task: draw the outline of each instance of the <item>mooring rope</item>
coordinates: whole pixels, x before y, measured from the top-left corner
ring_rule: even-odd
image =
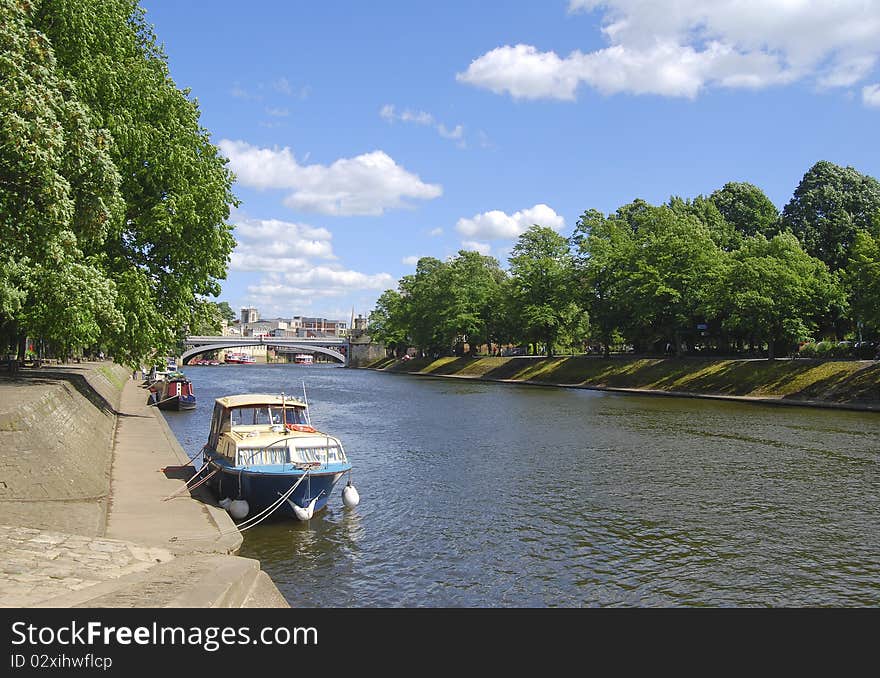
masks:
[[[217,468],[194,485],[190,486],[189,484],[193,479],[197,478],[204,468],[208,466],[209,462],[206,462],[204,466],[198,471],[180,488],[170,495],[162,499],[162,501],[167,501],[180,495],[186,490],[193,490],[201,486],[205,482],[216,474],[221,469]]]
[[[198,455],[203,453],[205,449],[209,446],[206,444],[198,451],[193,455],[188,457],[187,462],[183,464],[177,465],[169,465],[159,470],[163,473],[166,469],[177,468],[183,468],[189,465],[189,463],[195,460]],[[207,461],[197,473],[201,472],[205,467],[208,463]]]
[[[281,506],[296,489],[309,473],[307,470],[296,482],[293,486],[282,495],[271,505],[259,513],[243,521],[237,525],[238,529],[219,533],[218,537],[222,537],[242,532],[255,526],[270,516],[276,510]],[[168,540],[174,542],[181,541],[202,541],[207,538],[201,537],[179,538],[175,536]],[[249,525],[245,525],[253,520],[257,521]]]

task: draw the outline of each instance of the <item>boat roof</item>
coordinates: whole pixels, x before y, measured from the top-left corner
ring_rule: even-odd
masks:
[[[241,394],[217,398],[215,402],[226,408],[266,405],[279,407],[283,406],[300,407],[305,407],[306,403],[294,397],[285,395],[282,400],[282,395],[270,394]]]

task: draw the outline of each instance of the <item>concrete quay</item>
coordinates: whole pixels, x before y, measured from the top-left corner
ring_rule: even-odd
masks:
[[[0,607],[109,608],[135,608],[290,607],[256,560],[236,556],[243,538],[231,518],[207,493],[188,492],[184,483],[194,470],[160,412],[147,404],[147,394],[124,368],[107,363],[91,363],[62,368],[26,370],[14,377],[0,379]]]

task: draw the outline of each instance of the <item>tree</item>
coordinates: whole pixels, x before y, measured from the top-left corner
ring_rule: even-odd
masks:
[[[409,338],[406,315],[405,300],[397,290],[386,290],[377,300],[375,309],[370,313],[368,330],[371,340],[385,345],[395,351],[395,354],[400,355],[405,352],[409,344]]]
[[[26,334],[51,339],[65,347],[104,340],[123,330],[122,317],[111,309],[118,295],[102,264],[99,250],[110,230],[121,222],[123,204],[120,192],[120,178],[109,151],[113,143],[109,132],[96,123],[73,82],[66,78],[50,41],[33,26],[33,5],[6,0],[0,0],[0,109],[0,321],[18,341],[21,358]]]
[[[669,200],[668,205],[673,211],[680,215],[694,217],[708,228],[711,237],[718,247],[725,251],[731,251],[741,246],[744,236],[740,231],[723,216],[714,201],[701,195],[692,200],[674,196]]]
[[[447,329],[449,275],[448,266],[438,259],[431,257],[423,257],[417,263],[415,275],[403,276],[398,287],[404,299],[404,315],[411,339],[422,352],[433,353],[445,352],[452,344],[454,337]]]
[[[709,199],[715,205],[725,221],[733,227],[735,231],[743,236],[751,236],[759,233],[772,238],[779,230],[779,211],[762,190],[753,184],[742,182],[728,182],[720,189],[713,192]]]
[[[525,335],[531,343],[543,342],[546,355],[551,356],[560,333],[577,321],[579,309],[575,303],[572,288],[574,268],[568,241],[551,228],[533,225],[518,238],[509,261],[514,297],[518,305],[517,314]]]
[[[449,263],[448,300],[445,315],[445,333],[454,337],[455,342],[468,343],[472,354],[480,343],[490,343],[492,330],[490,323],[493,316],[493,304],[497,299],[498,288],[504,278],[504,274],[495,258],[482,255],[478,252],[461,250]]]
[[[642,210],[637,219],[636,240],[629,271],[622,285],[622,293],[631,318],[628,333],[634,341],[639,338],[652,342],[664,338],[674,346],[676,355],[682,355],[682,341],[692,332],[698,319],[704,315],[707,292],[719,271],[721,251],[713,240],[708,228],[694,216],[679,214],[665,205]]]
[[[789,344],[808,337],[816,327],[816,319],[834,304],[844,305],[844,296],[836,277],[830,273],[824,263],[806,253],[796,238],[790,233],[782,233],[769,240],[759,234],[748,239],[740,249],[730,254],[728,262],[712,291],[710,305],[716,313],[723,314],[725,327],[768,343],[768,359],[776,358],[778,344]]]
[[[217,148],[210,143],[208,131],[200,127],[198,106],[186,90],[179,90],[170,77],[166,58],[135,0],[58,0],[34,3],[30,18],[34,29],[45,35],[54,50],[59,71],[71,81],[97,128],[110,131],[95,138],[105,144],[120,179],[118,188],[125,205],[121,218],[105,220],[99,237],[83,239],[75,228],[85,257],[92,257],[117,287],[117,307],[125,319],[125,330],[108,337],[116,358],[135,364],[154,350],[164,352],[172,349],[181,328],[188,324],[201,297],[218,295],[234,243],[227,220],[230,206],[238,204],[230,189],[233,178]],[[95,192],[92,183],[85,194]]]
[[[872,219],[880,210],[880,183],[874,178],[860,173],[851,167],[841,167],[827,161],[819,161],[804,176],[796,189],[792,198],[783,210],[782,224],[796,235],[807,253],[823,261],[832,272],[845,268],[849,258],[849,250],[859,229],[875,233]]]
[[[232,323],[237,316],[227,301],[222,301],[217,304],[217,306],[222,318],[228,323]]]
[[[181,335],[188,334],[199,336],[205,336],[220,335],[224,318],[219,304],[206,299],[197,299],[192,307],[191,316],[189,323],[185,328],[186,332],[182,332]],[[182,340],[184,337],[180,335],[179,339]]]
[[[626,276],[634,257],[634,234],[631,225],[619,218],[607,218],[594,208],[583,213],[578,221],[570,242],[576,253],[574,263],[575,291],[579,305],[588,311],[592,327],[597,333],[606,356],[610,354],[611,345],[616,332],[626,323],[628,315],[623,293]]]
[[[847,288],[852,291],[850,300],[853,318],[860,323],[877,333],[880,329],[880,235],[875,235],[860,229],[856,233],[850,252],[850,258],[844,277]]]

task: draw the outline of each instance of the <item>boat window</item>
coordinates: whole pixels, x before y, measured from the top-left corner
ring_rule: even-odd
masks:
[[[231,410],[231,416],[232,426],[251,425],[266,425],[272,423],[268,406],[259,406],[257,407],[247,407],[235,408]]]
[[[284,407],[284,411],[280,408],[270,408],[271,419],[273,424],[280,424],[284,423],[291,424],[307,424],[304,412],[304,408]]]
[[[345,455],[341,448],[333,444],[328,447],[327,445],[303,447],[305,446],[297,446],[295,452],[294,461],[303,462],[327,462],[332,463],[345,461]]]

